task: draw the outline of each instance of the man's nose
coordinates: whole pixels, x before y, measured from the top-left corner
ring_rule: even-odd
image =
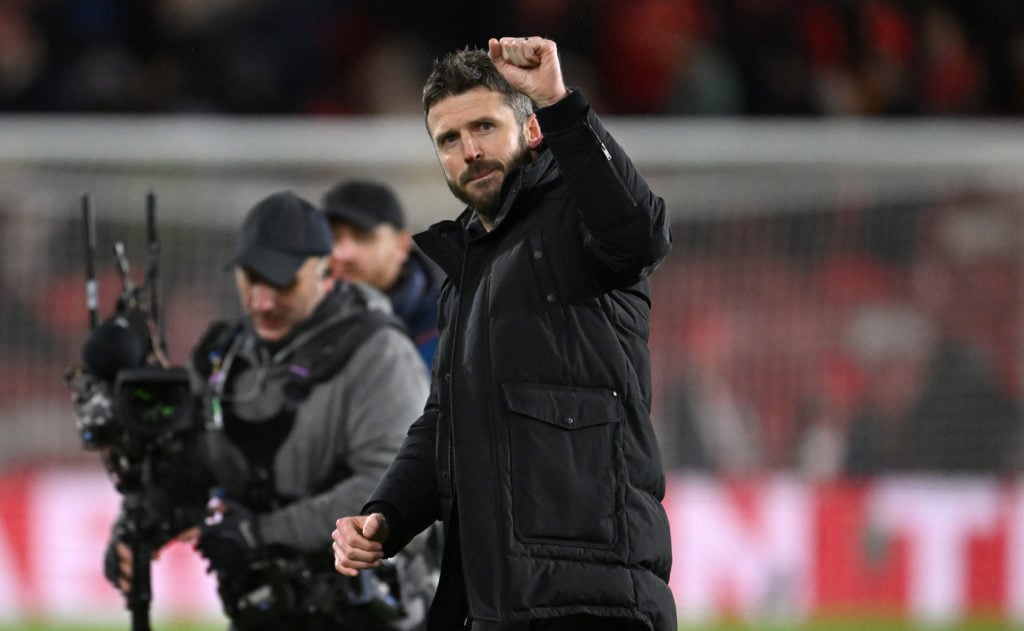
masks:
[[[250,305],[253,311],[265,311],[272,310],[276,304],[277,290],[270,286],[264,283],[255,283],[252,288],[250,298]]]
[[[354,258],[357,250],[353,239],[346,239],[335,240],[332,250],[332,257],[340,261],[349,261]]]
[[[482,152],[479,146],[472,137],[467,135],[463,140],[462,144],[464,153],[464,158],[466,162],[471,162],[482,158]]]

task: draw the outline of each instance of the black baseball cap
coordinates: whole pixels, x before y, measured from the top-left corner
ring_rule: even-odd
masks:
[[[338,183],[323,196],[323,212],[330,220],[344,222],[363,230],[372,230],[382,223],[388,223],[399,229],[405,229],[405,219],[399,200],[391,188],[384,184],[366,180],[352,180]]]
[[[324,216],[309,202],[288,191],[281,191],[273,194],[256,204],[248,213],[243,224],[235,255],[228,264],[227,268],[238,265],[248,268],[272,285],[282,288],[292,284],[298,270],[308,258],[327,255],[331,252],[333,243],[330,227]]]

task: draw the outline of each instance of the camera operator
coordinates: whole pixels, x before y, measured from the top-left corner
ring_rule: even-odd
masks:
[[[380,292],[360,283],[335,282],[327,270],[332,241],[328,221],[309,203],[286,190],[263,199],[248,212],[231,262],[244,315],[241,321],[213,323],[194,350],[188,367],[199,414],[194,448],[180,449],[173,463],[162,463],[146,496],[149,509],[176,523],[168,530],[193,543],[217,575],[219,593],[233,630],[292,629],[417,629],[436,582],[427,545],[366,581],[337,581],[329,548],[334,519],[361,507],[397,451],[427,394],[427,381],[418,352]],[[131,588],[132,552],[116,523],[105,562],[105,575],[124,592]],[[198,524],[181,514],[203,515]]]

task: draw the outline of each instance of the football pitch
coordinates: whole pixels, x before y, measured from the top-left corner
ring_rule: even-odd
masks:
[[[788,625],[763,625],[740,623],[721,623],[705,626],[680,626],[678,631],[1008,631],[1019,628],[1011,623],[999,620],[972,620],[949,626],[923,626],[904,621],[869,618],[858,619],[822,620],[796,626]],[[105,631],[130,630],[130,621],[126,619],[123,625],[110,625],[98,626],[48,623],[0,624],[0,631]],[[225,631],[226,625],[222,623],[212,624],[197,624],[192,622],[154,624],[152,626],[153,631]]]

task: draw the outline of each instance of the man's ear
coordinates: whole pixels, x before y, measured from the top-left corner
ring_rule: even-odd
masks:
[[[525,123],[525,127],[524,131],[528,145],[531,150],[536,150],[540,145],[543,140],[543,136],[536,115],[531,113]]]
[[[412,233],[410,231],[402,229],[403,230],[397,230],[396,237],[401,258],[403,264],[408,257],[413,245]]]

